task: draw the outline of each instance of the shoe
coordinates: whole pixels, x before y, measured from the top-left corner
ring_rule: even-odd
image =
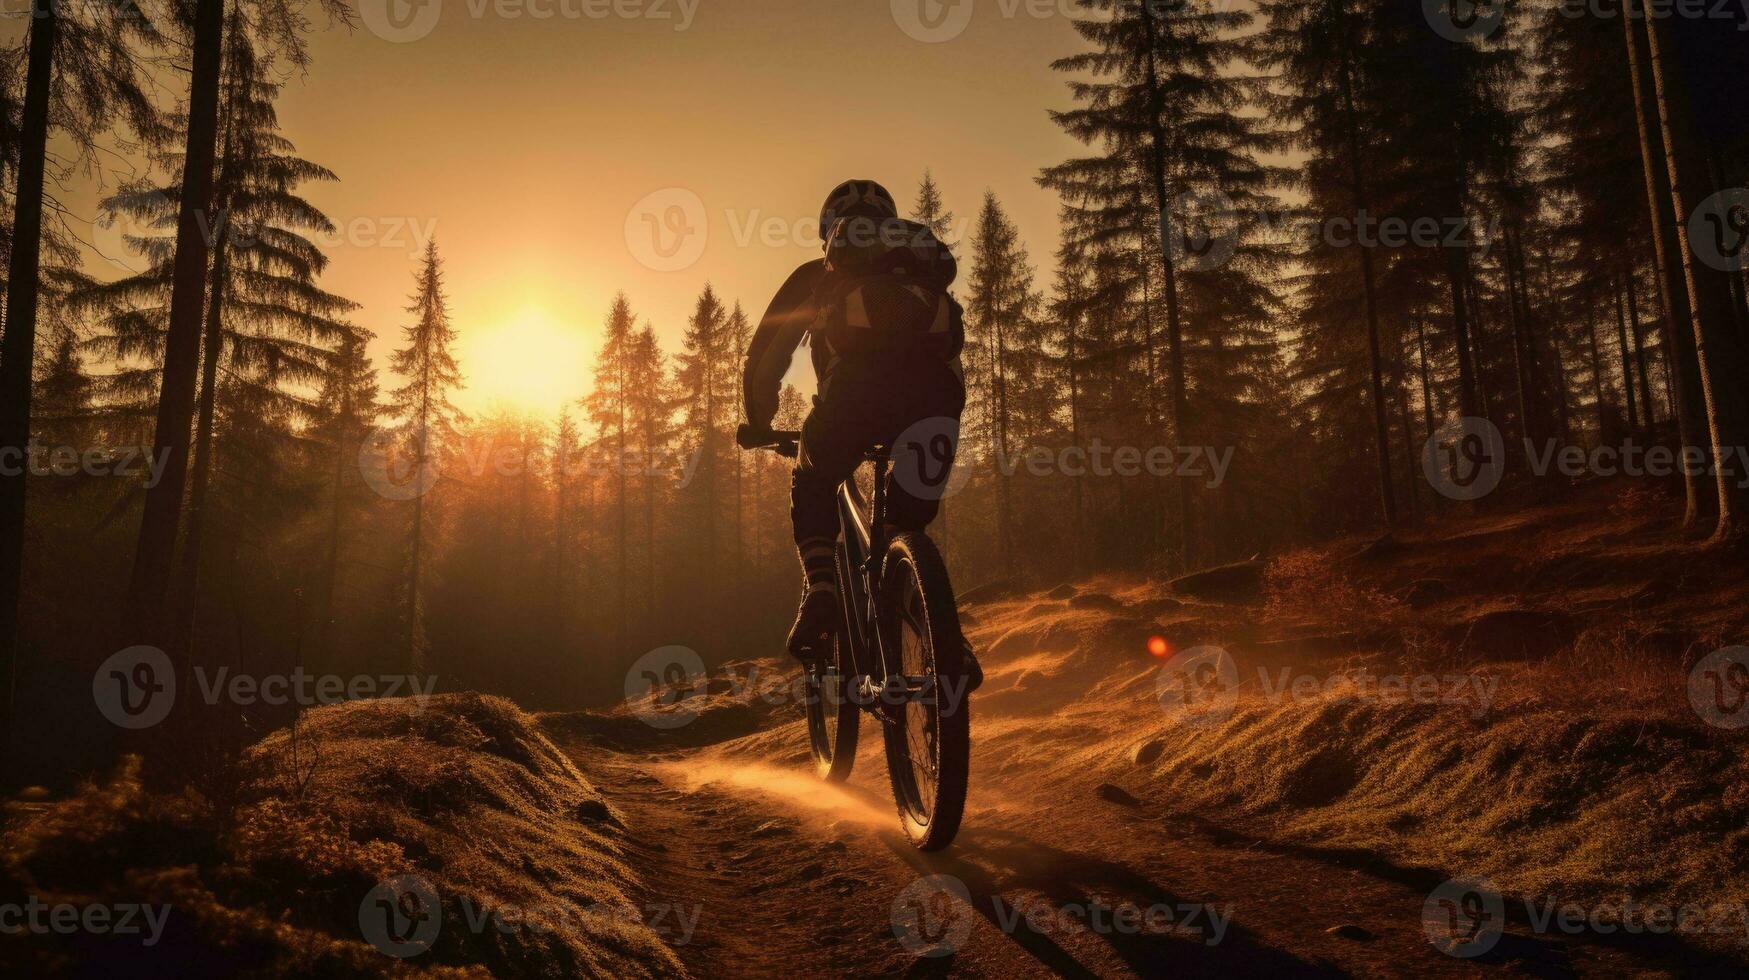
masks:
[[[805,664],[813,664],[830,659],[834,653],[833,642],[838,626],[839,609],[836,595],[827,591],[810,591],[805,594],[787,642],[789,654]]]

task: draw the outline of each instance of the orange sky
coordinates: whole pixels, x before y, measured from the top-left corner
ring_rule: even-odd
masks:
[[[1032,182],[1038,168],[1076,151],[1045,114],[1069,101],[1048,62],[1079,47],[1059,1],[979,0],[969,8],[925,0],[438,0],[366,0],[359,28],[322,31],[312,40],[313,67],[281,100],[282,123],[302,154],[337,171],[341,184],[312,188],[309,195],[342,229],[324,285],[364,304],[356,319],[380,335],[372,350],[381,366],[398,335],[422,237],[435,234],[446,260],[454,317],[474,389],[461,402],[475,410],[497,396],[551,411],[562,397],[581,394],[610,296],[623,288],[673,350],[697,292],[707,279],[756,317],[789,269],[817,253],[807,234],[825,191],[846,176],[882,180],[908,208],[924,166],[932,167],[951,207],[968,222],[987,187],[996,191],[1018,222],[1044,282],[1056,242],[1055,197]],[[651,230],[635,207],[651,193],[672,188],[653,210],[664,220],[703,213],[708,231],[670,259],[652,248]],[[907,34],[901,20],[917,33],[955,36],[928,44]]]

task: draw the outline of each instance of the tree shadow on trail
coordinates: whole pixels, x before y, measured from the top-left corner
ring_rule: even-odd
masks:
[[[952,875],[967,887],[975,912],[1016,943],[1044,967],[1064,977],[1094,977],[1099,975],[1059,942],[1066,936],[1090,936],[1104,942],[1134,972],[1143,976],[1210,977],[1288,975],[1295,976],[1343,976],[1328,963],[1308,960],[1266,944],[1230,918],[1217,936],[1208,906],[1177,896],[1148,877],[1118,863],[1045,845],[1024,836],[1000,830],[968,829],[948,853],[921,854],[891,839],[887,845],[922,873]],[[1108,910],[1125,905],[1171,917],[1164,929],[1150,928],[1148,919],[1113,929],[1110,911],[1105,912],[1103,929],[1064,929],[1055,913],[1066,908],[1076,910],[1070,918],[1083,927],[1089,920],[1080,913],[1097,902]],[[1051,913],[1042,928],[1025,913],[1040,900],[1027,893],[1041,894]],[[1216,913],[1227,916],[1231,908],[1215,908]]]

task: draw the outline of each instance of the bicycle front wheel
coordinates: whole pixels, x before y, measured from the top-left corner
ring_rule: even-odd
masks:
[[[959,829],[966,799],[969,768],[969,708],[963,649],[956,605],[944,563],[932,542],[920,532],[898,534],[890,545],[883,565],[880,608],[882,643],[897,662],[905,691],[886,690],[888,723],[883,725],[889,773],[901,822],[908,839],[920,850],[933,852],[949,845]]]
[[[848,779],[853,767],[857,750],[860,709],[851,696],[856,673],[848,642],[848,621],[843,621],[834,638],[834,655],[827,661],[804,667],[805,708],[811,753],[818,777],[829,782],[842,782]],[[853,600],[848,574],[848,560],[841,540],[836,555],[839,579],[841,608]]]

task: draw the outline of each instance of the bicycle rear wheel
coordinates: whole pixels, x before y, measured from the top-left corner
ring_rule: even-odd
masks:
[[[896,656],[909,693],[902,701],[882,705],[889,722],[883,725],[889,773],[901,823],[908,838],[919,850],[932,851],[947,847],[957,833],[963,815],[969,771],[969,709],[961,634],[955,602],[944,563],[932,542],[922,533],[908,532],[896,536],[889,547],[882,570],[880,613],[883,645]]]
[[[833,642],[834,654],[830,661],[804,668],[804,701],[811,752],[818,778],[831,782],[841,782],[848,779],[854,764],[859,735],[860,709],[850,696],[850,686],[855,680],[854,666],[846,636],[847,624],[841,621]],[[841,606],[851,600],[845,549],[840,541],[837,554]]]

